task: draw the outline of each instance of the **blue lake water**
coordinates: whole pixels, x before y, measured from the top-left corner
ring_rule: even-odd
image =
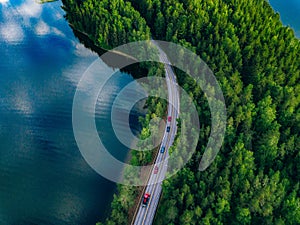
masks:
[[[280,17],[284,25],[286,25],[290,26],[294,30],[297,37],[300,38],[300,1],[298,0],[269,0],[270,3],[273,9],[280,14]]]
[[[64,12],[61,8],[61,2],[38,4],[31,0],[0,0],[0,171],[0,225],[24,224],[83,225],[94,224],[106,216],[116,186],[93,171],[82,157],[77,147],[72,128],[72,103],[77,83],[86,69],[99,56],[82,46],[74,36],[63,16]],[[120,73],[111,80],[101,97],[106,100],[96,104],[97,126],[105,141],[119,158],[124,159],[129,150],[123,146],[117,141],[109,124],[111,105],[115,95],[127,84],[133,80],[131,75]],[[136,131],[136,119],[140,112],[136,109],[132,115],[132,129]],[[124,126],[121,121],[118,126]],[[107,67],[103,62],[103,68]]]

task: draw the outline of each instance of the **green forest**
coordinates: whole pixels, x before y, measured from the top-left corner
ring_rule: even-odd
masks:
[[[296,225],[300,224],[300,110],[300,43],[291,28],[282,25],[279,14],[274,12],[267,1],[262,0],[91,0],[63,0],[66,17],[73,28],[85,33],[98,46],[109,49],[124,43],[139,40],[155,39],[170,41],[182,45],[198,54],[213,71],[222,89],[226,101],[227,113],[227,126],[225,139],[222,148],[214,162],[204,171],[198,171],[199,162],[204,151],[210,131],[209,108],[203,93],[191,78],[179,70],[175,69],[179,84],[192,96],[196,104],[201,125],[201,130],[196,152],[186,167],[170,179],[164,181],[162,196],[155,219],[154,224],[212,224],[245,224]],[[127,186],[118,186],[119,193],[114,198],[111,207],[111,215],[100,224],[114,225],[130,224],[133,210],[137,203],[136,198],[141,189]],[[150,99],[148,103],[148,116],[141,122],[146,130],[151,116],[163,116],[165,104],[158,99]],[[133,151],[132,162],[145,164],[151,162],[152,155],[140,155]],[[163,77],[161,69],[151,69],[148,64],[148,73],[152,75],[157,72]]]

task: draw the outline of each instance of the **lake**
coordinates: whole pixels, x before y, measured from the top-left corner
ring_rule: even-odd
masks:
[[[91,169],[82,157],[77,147],[72,128],[72,103],[77,84],[86,69],[98,56],[79,43],[64,18],[64,12],[61,8],[61,2],[38,4],[31,0],[0,0],[0,107],[0,225],[24,224],[83,225],[94,224],[107,215],[116,185],[102,177]],[[113,149],[112,153],[121,159],[125,159],[129,150],[117,141],[110,123],[111,106],[114,98],[124,86],[133,80],[132,76],[124,73],[118,73],[109,83],[101,94],[104,101],[98,102],[96,109],[97,128],[102,135],[105,143]],[[134,132],[138,132],[137,117],[143,113],[138,109],[134,109],[131,116],[131,127]],[[120,121],[120,129],[125,125]],[[106,65],[102,63],[103,68],[106,69]]]

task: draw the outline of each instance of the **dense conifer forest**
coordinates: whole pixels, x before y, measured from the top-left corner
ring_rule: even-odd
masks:
[[[206,145],[210,129],[209,108],[202,92],[190,77],[177,69],[176,73],[179,83],[193,97],[198,109],[201,126],[201,131],[196,153],[186,167],[174,176],[163,183],[163,193],[154,224],[258,224],[295,225],[300,224],[300,137],[300,42],[295,37],[293,30],[282,25],[279,15],[273,11],[268,2],[263,0],[94,0],[63,0],[69,23],[77,29],[87,34],[96,45],[109,49],[127,42],[152,38],[181,44],[198,54],[211,68],[219,82],[226,100],[227,114],[227,129],[223,146],[216,159],[208,169],[202,172],[198,171],[198,165]],[[137,188],[119,186],[119,194],[113,199],[112,212],[105,224],[128,224],[136,203]],[[162,116],[165,105],[161,104],[160,108],[156,109],[158,100],[148,101],[150,115]],[[151,162],[151,157],[134,153],[132,159],[144,163]],[[148,117],[143,120],[143,125],[147,127]],[[155,72],[149,68],[150,74]]]

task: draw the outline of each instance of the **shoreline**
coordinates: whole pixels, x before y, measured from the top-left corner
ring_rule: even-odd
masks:
[[[291,15],[288,17],[286,17],[285,9],[280,6],[270,2],[272,1],[270,0],[266,0],[267,2],[270,6],[274,12],[279,14],[280,20],[283,26],[287,27],[293,30],[294,33],[296,38],[300,40],[300,21],[299,24],[293,24],[297,22],[291,18],[289,17],[295,15]],[[299,9],[300,7],[300,3],[298,3],[299,5]],[[286,1],[285,4],[288,4]],[[295,27],[299,26],[298,27],[298,28]]]

